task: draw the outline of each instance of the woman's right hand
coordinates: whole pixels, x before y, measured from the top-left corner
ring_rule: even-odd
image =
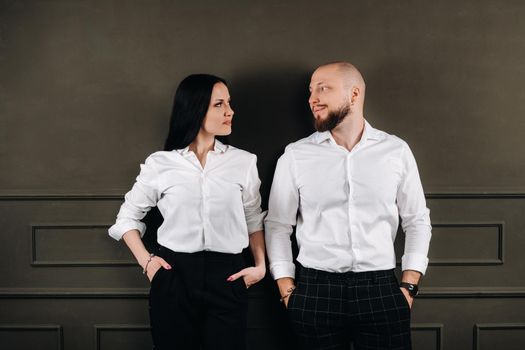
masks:
[[[163,258],[156,256],[154,256],[149,263],[147,267],[146,273],[149,280],[151,282],[156,273],[162,268],[169,270],[171,269],[171,267]]]

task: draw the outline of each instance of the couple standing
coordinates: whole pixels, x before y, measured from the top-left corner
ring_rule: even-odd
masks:
[[[165,151],[154,153],[147,158],[133,187],[126,195],[115,224],[109,230],[111,237],[125,241],[151,282],[149,305],[153,340],[156,349],[244,349],[247,306],[246,289],[261,280],[266,274],[265,245],[268,253],[270,271],[278,285],[282,301],[287,308],[300,349],[348,349],[352,342],[355,349],[410,349],[410,312],[420,276],[425,273],[431,232],[429,215],[415,160],[407,144],[399,138],[373,128],[363,117],[365,83],[359,71],[350,63],[336,62],[318,67],[311,77],[309,102],[317,132],[287,146],[276,167],[266,218],[260,207],[259,181],[255,155],[220,142],[216,137],[230,134],[233,112],[225,80],[209,75],[191,75],[182,81],[176,92]],[[141,220],[152,206],[157,206],[165,219],[158,231],[159,252],[149,253],[140,239],[146,228]],[[393,245],[400,218],[406,237],[400,284],[393,273],[396,262]],[[293,262],[290,236],[295,225],[299,253],[296,266]],[[240,253],[249,245],[256,266],[246,266]]]

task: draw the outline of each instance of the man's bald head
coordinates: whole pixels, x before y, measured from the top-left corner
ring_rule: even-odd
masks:
[[[359,88],[364,100],[364,95],[366,87],[365,82],[361,74],[357,68],[352,64],[348,62],[338,61],[336,62],[331,62],[323,65],[317,68],[317,70],[324,68],[332,68],[336,69],[339,73],[344,82],[344,86],[348,89],[355,87]]]
[[[312,75],[309,88],[310,91],[309,104],[314,116],[316,130],[321,131],[331,130],[338,126],[347,116],[353,115],[352,120],[357,120],[363,118],[364,102],[365,84],[361,74],[353,65],[347,62],[335,62],[322,65],[316,69]]]

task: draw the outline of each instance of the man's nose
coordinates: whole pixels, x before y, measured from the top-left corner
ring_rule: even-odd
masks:
[[[314,105],[318,103],[319,101],[317,94],[315,92],[311,92],[310,95],[309,99],[308,101],[310,105]]]

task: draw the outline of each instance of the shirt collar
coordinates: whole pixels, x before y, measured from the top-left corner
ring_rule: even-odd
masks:
[[[215,138],[214,147],[214,151],[217,152],[223,153],[227,151],[228,145],[223,144],[223,143],[216,139]],[[184,155],[188,153],[189,151],[189,146],[186,147],[182,149],[178,149],[176,150],[179,154]]]
[[[220,141],[216,139],[215,142],[214,147],[214,151],[222,153],[226,152],[228,146],[224,144]]]
[[[379,138],[379,131],[371,126],[365,119],[365,123],[363,133],[361,139],[365,141],[370,139],[373,140],[378,140]],[[326,131],[324,132],[318,132],[316,136],[316,141],[319,145],[320,144],[326,141],[330,141],[331,142],[336,143],[330,131]]]

